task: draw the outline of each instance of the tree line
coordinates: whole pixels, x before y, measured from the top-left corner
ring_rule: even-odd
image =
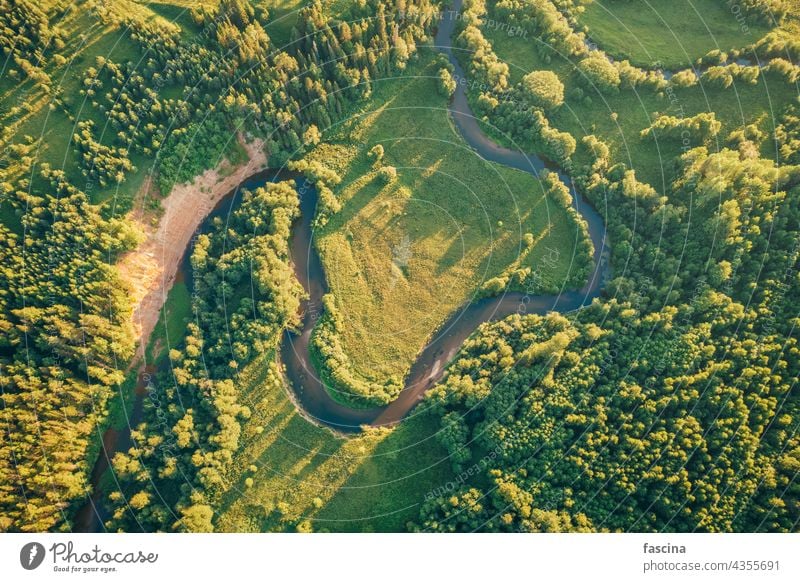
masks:
[[[131,432],[134,445],[129,451],[115,455],[112,466],[122,486],[109,494],[114,513],[108,525],[114,529],[212,531],[213,508],[230,485],[233,458],[241,446],[241,424],[250,417],[250,408],[242,402],[236,374],[258,354],[275,352],[285,329],[298,325],[299,303],[303,293],[289,261],[288,242],[292,223],[299,215],[299,204],[294,181],[283,181],[242,193],[242,202],[226,219],[215,217],[211,231],[198,237],[191,257],[193,317],[182,340],[169,351],[169,361],[158,374],[145,401],[145,420]]]

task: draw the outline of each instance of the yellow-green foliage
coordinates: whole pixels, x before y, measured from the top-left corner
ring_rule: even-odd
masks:
[[[726,50],[742,48],[766,33],[770,28],[762,23],[750,21],[740,23],[726,2],[715,0],[656,0],[648,2],[595,0],[587,5],[584,12],[579,18],[580,24],[587,27],[592,40],[605,50],[616,57],[629,59],[636,64],[649,65],[657,63],[666,68],[684,68],[710,51],[716,49]]]
[[[634,169],[638,178],[661,191],[672,170],[671,161],[687,147],[681,140],[660,139],[656,141],[641,134],[662,115],[690,120],[699,114],[714,114],[721,125],[719,135],[726,135],[742,126],[755,123],[763,132],[772,132],[773,117],[796,98],[797,92],[792,83],[797,76],[792,67],[773,65],[760,75],[753,75],[752,68],[733,65],[726,67],[708,67],[713,71],[699,80],[691,70],[675,76],[667,88],[644,85],[633,89],[623,81],[618,92],[603,94],[584,85],[574,71],[579,59],[545,50],[543,44],[530,37],[511,36],[487,26],[483,31],[501,61],[508,64],[512,83],[519,83],[525,75],[533,71],[549,70],[555,72],[564,85],[566,98],[563,106],[548,116],[552,127],[570,133],[577,141],[588,134],[598,135],[610,148],[613,163],[621,162]],[[706,18],[705,39],[717,38],[730,24],[727,20]],[[749,36],[736,40],[739,45],[757,43],[764,30],[752,25]],[[647,40],[656,37],[662,42],[676,46],[670,30],[659,26],[660,33],[648,35]],[[625,22],[649,22],[655,28],[658,18],[652,11]],[[765,140],[759,145],[761,156],[775,157],[775,147],[769,148],[770,140]],[[776,34],[794,27],[797,19],[791,12]],[[635,9],[636,2],[614,2],[613,11]],[[613,53],[589,25],[588,35],[600,44],[600,48]],[[489,3],[489,17],[498,20],[499,1]],[[672,8],[665,3],[652,3],[662,16]],[[579,19],[582,24],[590,24],[588,13]],[[572,161],[583,162],[580,148]],[[674,65],[688,67],[688,59]],[[732,85],[723,89],[730,75]],[[764,48],[759,54],[767,54],[770,48]],[[692,59],[704,55],[699,51]],[[611,3],[602,3],[611,10]],[[778,52],[785,54],[785,46]],[[722,144],[713,143],[714,149]],[[691,139],[689,146],[697,142]]]

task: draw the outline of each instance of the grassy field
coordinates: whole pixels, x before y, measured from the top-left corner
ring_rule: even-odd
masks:
[[[589,29],[589,37],[608,53],[618,58],[625,58],[638,65],[649,66],[659,63],[666,69],[685,69],[696,59],[715,49],[723,51],[742,47],[757,40],[770,30],[765,26],[749,22],[744,30],[726,3],[715,0],[675,0],[623,1],[595,0],[586,6],[586,11],[578,21]]]
[[[242,371],[240,389],[243,401],[253,410],[253,416],[243,427],[243,447],[233,465],[241,469],[237,484],[225,495],[215,517],[216,531],[256,532],[261,531],[374,531],[404,531],[406,522],[418,516],[420,504],[428,492],[448,482],[452,476],[446,452],[433,438],[433,422],[423,414],[409,419],[394,429],[375,430],[347,439],[337,437],[328,430],[317,427],[304,419],[287,396],[274,367],[272,353],[261,357]]]
[[[71,138],[79,121],[94,120],[99,141],[107,145],[112,143],[116,133],[108,124],[106,117],[79,93],[86,70],[95,64],[96,57],[100,56],[119,62],[131,61],[135,63],[143,59],[144,53],[119,26],[110,23],[95,12],[61,2],[47,1],[42,8],[53,15],[53,24],[64,30],[67,36],[65,48],[59,52],[69,58],[65,63],[59,64],[52,60],[44,67],[54,87],[58,87],[74,119],[69,118],[62,108],[51,104],[51,97],[28,79],[18,83],[11,75],[4,75],[0,82],[0,123],[5,129],[4,144],[27,144],[27,155],[38,163],[46,163],[55,168],[63,169],[74,185],[83,183]],[[93,201],[109,203],[120,202],[124,208],[139,189],[151,167],[151,162],[141,155],[133,154],[130,159],[139,171],[130,173],[122,184],[105,187],[86,188]],[[117,12],[147,20],[160,17],[145,6],[125,0],[120,0],[110,5],[109,19]],[[4,211],[2,219],[13,227],[14,216]],[[63,14],[58,6],[68,6]]]
[[[728,133],[746,124],[755,123],[768,135],[773,131],[776,116],[789,103],[796,99],[796,89],[783,83],[772,80],[767,84],[762,76],[754,86],[739,82],[725,90],[702,86],[671,89],[672,93],[661,93],[645,88],[636,91],[628,89],[612,95],[590,95],[588,99],[570,97],[572,90],[579,85],[578,77],[573,72],[573,64],[562,58],[554,58],[551,63],[545,63],[538,55],[535,49],[536,40],[509,36],[488,29],[483,32],[491,42],[499,58],[509,64],[514,83],[528,72],[535,70],[553,70],[565,85],[566,102],[557,113],[550,115],[551,124],[561,130],[570,132],[578,141],[587,134],[595,134],[611,146],[613,158],[635,169],[639,179],[648,182],[660,192],[674,169],[674,158],[682,153],[681,144],[662,140],[657,143],[641,137],[640,132],[651,124],[658,113],[687,118],[702,112],[714,111],[722,126],[718,142],[712,145],[713,149],[725,147]],[[774,158],[775,152],[767,139],[762,149],[762,156]]]
[[[286,45],[290,41],[291,31],[295,24],[298,11],[308,4],[307,0],[261,0],[258,4],[265,7],[269,10],[270,18],[269,25],[265,28],[273,41],[275,47],[279,48]]]
[[[343,344],[357,374],[370,381],[382,382],[391,377],[402,379],[420,349],[438,326],[459,306],[472,297],[481,284],[511,267],[532,266],[546,279],[559,285],[569,279],[578,229],[565,210],[544,195],[540,183],[528,174],[484,161],[468,148],[450,125],[445,98],[438,93],[434,79],[437,67],[426,60],[405,79],[381,82],[368,110],[351,118],[310,155],[338,172],[343,179],[337,191],[344,208],[316,235],[329,283],[344,322]],[[378,143],[386,149],[383,163],[397,168],[397,179],[386,184],[367,152]],[[554,248],[559,255],[557,262],[546,269],[543,264]],[[527,250],[521,241],[526,233],[533,234],[533,247]]]
[[[180,344],[184,337],[186,326],[192,316],[191,295],[187,286],[183,280],[176,280],[169,292],[161,312],[161,316],[150,337],[147,353],[147,362],[155,362],[173,348]]]
[[[150,1],[145,2],[146,6],[152,11],[167,20],[177,25],[181,28],[182,37],[189,38],[201,30],[193,21],[191,15],[191,8],[202,6],[212,7],[215,3],[210,0],[196,1],[189,0],[185,1],[178,0],[174,2]]]
[[[434,421],[423,415],[414,417],[392,430],[375,430],[346,440],[307,421],[289,398],[274,365],[275,353],[269,353],[256,358],[239,376],[240,399],[254,412],[243,428],[242,447],[237,455],[235,485],[224,497],[214,520],[218,531],[291,531],[312,529],[316,531],[404,531],[409,520],[417,518],[420,504],[426,493],[452,479],[447,453],[434,439]],[[179,347],[191,314],[191,297],[185,282],[179,279],[169,293],[160,320],[151,337],[147,351],[147,361],[158,365],[170,348]],[[114,396],[109,424],[122,429],[126,421],[119,396]],[[123,392],[128,408],[136,376],[129,377]],[[107,471],[102,481],[110,491],[115,487]]]

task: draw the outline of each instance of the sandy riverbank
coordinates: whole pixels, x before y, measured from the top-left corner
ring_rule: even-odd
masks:
[[[234,166],[224,159],[216,168],[209,170],[198,176],[190,183],[176,185],[167,197],[161,200],[162,211],[156,222],[153,213],[145,210],[147,198],[158,195],[150,177],[146,182],[136,207],[128,217],[144,234],[144,242],[136,249],[122,256],[118,264],[121,278],[130,285],[134,305],[133,322],[138,346],[136,360],[143,355],[150,336],[158,322],[161,309],[174,280],[181,260],[194,232],[223,197],[246,178],[267,166],[267,158],[263,142],[258,139],[246,144],[240,135],[239,140],[248,154],[248,162]]]

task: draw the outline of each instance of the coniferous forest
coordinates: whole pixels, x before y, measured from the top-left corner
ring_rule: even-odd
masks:
[[[703,29],[678,1],[652,0],[647,11],[631,0],[163,0],[0,0],[0,531],[593,532],[798,532],[800,517],[800,5],[790,0],[753,1],[694,0]]]

